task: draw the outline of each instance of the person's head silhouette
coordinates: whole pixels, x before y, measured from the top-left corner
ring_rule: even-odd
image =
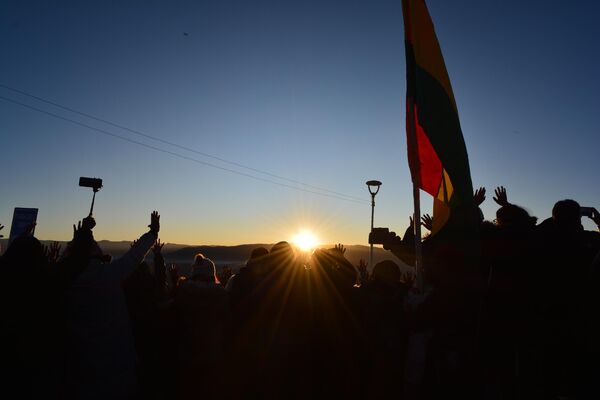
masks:
[[[564,231],[574,231],[583,229],[581,222],[580,207],[579,203],[571,199],[566,199],[557,202],[552,209],[552,218],[558,228]]]

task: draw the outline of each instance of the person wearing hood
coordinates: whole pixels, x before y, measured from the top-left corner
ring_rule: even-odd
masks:
[[[96,242],[92,240],[89,260],[67,291],[67,319],[68,329],[67,344],[67,398],[80,399],[124,399],[134,397],[138,392],[135,364],[136,356],[130,318],[123,289],[123,282],[139,265],[157,238],[160,227],[160,216],[155,210],[151,215],[150,231],[142,235],[129,250],[119,259],[112,261],[110,257],[104,254]],[[95,225],[93,218],[89,217],[85,219],[90,231]]]

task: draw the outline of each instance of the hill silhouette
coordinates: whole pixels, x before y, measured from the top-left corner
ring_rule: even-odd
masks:
[[[191,264],[196,254],[200,253],[213,260],[218,267],[228,266],[236,270],[245,264],[253,249],[259,247],[271,248],[274,244],[243,244],[231,246],[219,245],[187,245],[167,243],[163,249],[163,253],[167,263],[177,264],[181,273],[186,274],[188,268]],[[124,254],[130,247],[131,241],[117,241],[101,240],[97,242],[102,250],[116,258]],[[346,249],[345,257],[356,266],[361,258],[368,262],[369,258],[369,246],[359,245],[348,245]],[[412,269],[396,258],[389,252],[377,247],[374,250],[374,263],[389,259],[394,261],[404,270]],[[8,245],[8,239],[0,239],[0,244],[4,252]],[[43,244],[48,245],[54,241],[51,240],[40,240]],[[320,248],[333,248],[334,244],[318,246]],[[67,241],[59,241],[63,250],[66,246]],[[371,271],[372,266],[368,266]]]
[[[197,253],[201,253],[205,256],[211,259],[219,266],[227,265],[235,269],[245,264],[253,249],[259,247],[271,248],[273,244],[244,244],[233,246],[188,246],[169,253],[165,253],[165,259],[169,262],[185,265],[190,264]],[[369,258],[369,246],[357,245],[346,246],[346,251],[345,256],[352,264],[357,265],[361,258],[368,262]],[[407,266],[397,259],[391,253],[380,248],[374,248],[374,263],[389,259],[394,261],[403,269],[412,267]],[[331,248],[335,245],[321,245],[320,248]]]

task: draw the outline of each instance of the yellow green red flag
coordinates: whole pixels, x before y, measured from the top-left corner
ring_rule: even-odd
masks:
[[[457,107],[443,57],[427,7],[424,0],[402,0],[403,7],[407,72],[407,135],[408,157],[413,183],[434,197],[434,224],[433,233],[438,232],[448,219],[452,208],[462,204],[467,204],[473,201],[473,192],[468,157],[459,119]]]

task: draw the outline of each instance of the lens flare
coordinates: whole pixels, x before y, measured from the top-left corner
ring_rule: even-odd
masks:
[[[309,251],[317,247],[319,243],[317,237],[311,232],[307,230],[303,230],[295,235],[292,241],[296,247],[303,251]]]

